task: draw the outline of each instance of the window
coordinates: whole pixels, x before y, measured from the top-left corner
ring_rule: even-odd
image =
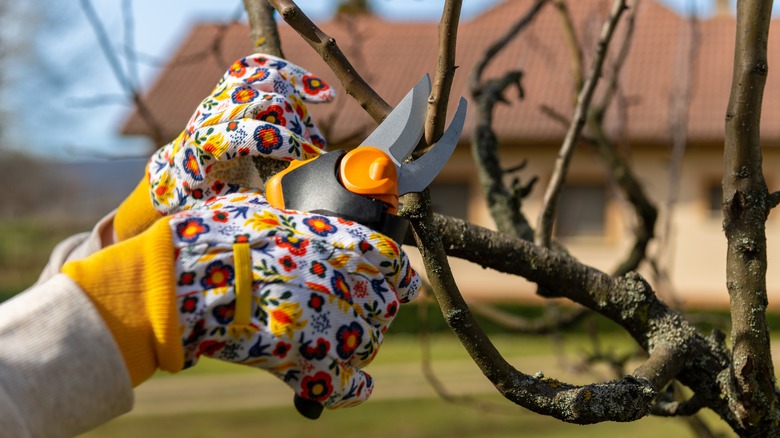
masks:
[[[600,237],[605,235],[607,191],[605,186],[597,183],[587,184],[572,183],[564,186],[559,196],[558,204],[556,209],[557,213],[555,232],[558,238],[589,237]]]
[[[707,205],[710,218],[720,218],[722,214],[722,203],[723,193],[722,189],[721,182],[716,182],[718,183],[713,183],[708,186],[706,195],[707,197]]]
[[[468,215],[468,205],[469,195],[468,184],[465,182],[445,182],[439,183],[437,182],[430,185],[429,187],[433,211],[442,214],[466,220]]]

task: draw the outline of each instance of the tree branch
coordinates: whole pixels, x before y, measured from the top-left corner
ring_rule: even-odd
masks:
[[[356,100],[377,123],[381,122],[392,109],[364,80],[341,51],[334,38],[327,35],[308,18],[292,0],[268,0],[286,22],[325,60],[343,86],[346,92]]]
[[[270,3],[266,0],[243,0],[244,6],[247,12],[248,16],[250,32],[250,38],[256,53],[263,53],[279,57],[284,58],[277,26],[274,17],[274,10]]]
[[[747,435],[762,436],[777,435],[780,428],[780,403],[775,383],[766,316],[767,297],[766,284],[766,246],[765,223],[771,205],[769,192],[763,176],[760,137],[760,121],[763,93],[768,71],[767,47],[772,1],[744,0],[738,2],[736,39],[733,76],[725,128],[723,195],[724,230],[728,241],[727,258],[727,283],[731,304],[733,353],[730,401]]]
[[[166,140],[163,136],[163,130],[161,125],[151,111],[142,98],[140,92],[134,87],[132,82],[125,73],[113,48],[111,45],[109,36],[99,18],[90,0],[80,0],[81,6],[95,34],[103,54],[106,58],[113,73],[120,85],[130,97],[137,109],[139,115],[149,127],[154,141],[157,146],[162,145]]]
[[[521,84],[522,71],[510,71],[501,77],[482,81],[481,78],[485,68],[519,33],[529,25],[541,10],[548,0],[537,0],[509,31],[492,45],[475,65],[470,74],[469,87],[476,113],[476,124],[472,141],[472,152],[490,213],[498,229],[506,233],[529,240],[533,238],[533,230],[521,210],[523,197],[506,186],[503,180],[505,172],[501,167],[498,155],[498,140],[493,129],[493,110],[498,103],[507,102],[503,95],[508,87],[515,85],[518,89],[519,98],[523,98],[523,92]]]
[[[708,407],[716,412],[737,431],[739,425],[726,400],[721,397],[723,381],[717,376],[727,370],[730,364],[724,341],[716,332],[709,338],[703,337],[678,313],[659,300],[645,280],[634,272],[621,277],[613,277],[581,263],[564,253],[537,246],[530,242],[508,236],[454,218],[435,214],[429,232],[440,240],[448,255],[458,257],[497,271],[521,276],[549,290],[567,292],[562,295],[611,319],[619,324],[652,356],[657,347],[676,351],[675,358],[684,365],[676,378],[702,396]],[[660,380],[652,379],[656,388]]]
[[[446,121],[446,112],[455,71],[455,53],[458,29],[462,0],[446,0],[438,29],[438,58],[435,78],[431,94],[428,101],[425,129],[425,143],[431,145],[436,142],[443,133]]]
[[[614,31],[625,8],[625,0],[615,0],[611,9],[609,18],[603,26],[590,74],[578,96],[573,119],[560,150],[556,161],[555,168],[543,200],[541,212],[538,219],[535,236],[535,240],[539,245],[547,247],[550,243],[557,199],[564,181],[575,145],[586,120],[587,110],[600,77],[607,50]]]
[[[471,303],[469,306],[473,313],[488,319],[493,322],[510,331],[527,334],[548,334],[571,327],[581,321],[586,316],[591,314],[587,309],[580,307],[569,309],[563,314],[553,318],[543,317],[530,319],[517,316],[501,310],[494,306],[482,303]]]
[[[254,49],[255,53],[262,53],[280,57],[284,57],[276,23],[274,16],[274,9],[267,0],[243,0],[244,6],[248,15],[250,36]],[[252,157],[260,178],[264,181],[276,174],[288,166],[287,162],[266,157],[259,157]]]

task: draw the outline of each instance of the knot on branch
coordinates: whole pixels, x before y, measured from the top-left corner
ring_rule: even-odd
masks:
[[[649,382],[629,376],[619,381],[589,385],[587,389],[581,393],[572,405],[572,414],[582,420],[589,418],[595,418],[609,419],[615,421],[635,421],[647,415],[650,411],[656,393]]]
[[[540,385],[544,392],[551,391],[550,406],[526,406],[533,410],[550,410],[549,414],[563,421],[578,424],[592,424],[605,421],[618,421],[623,422],[634,421],[647,415],[650,411],[656,392],[648,381],[631,376],[627,376],[623,379],[609,382],[597,383],[579,387],[571,385],[537,374],[535,378]],[[537,398],[537,403],[543,402],[544,397]]]
[[[652,289],[645,279],[638,272],[631,271],[622,277],[610,288],[601,295],[598,300],[599,307],[615,309],[617,311],[615,316],[621,321],[637,320],[645,322],[648,318],[649,306],[654,296]]]

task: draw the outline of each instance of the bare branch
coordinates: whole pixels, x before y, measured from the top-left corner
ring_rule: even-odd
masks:
[[[599,79],[610,41],[619,20],[625,8],[625,0],[615,0],[608,19],[603,26],[590,74],[578,96],[573,119],[560,150],[552,177],[544,197],[541,212],[538,219],[535,237],[537,244],[547,247],[550,243],[557,199],[564,181],[575,145],[586,120],[587,110]]]
[[[563,27],[564,33],[564,37],[566,44],[569,49],[570,59],[575,96],[577,91],[582,89],[584,80],[583,73],[583,54],[581,46],[577,38],[574,24],[565,0],[554,0],[553,3],[558,11]],[[576,97],[573,100],[576,105]]]
[[[345,91],[357,101],[377,123],[381,122],[392,109],[362,78],[340,50],[334,39],[326,34],[309,19],[292,0],[268,0],[282,17],[326,62],[344,87]]]
[[[481,77],[487,65],[524,29],[530,24],[540,11],[546,0],[537,0],[509,31],[493,44],[475,65],[470,74],[469,85],[472,98],[475,103],[476,123],[472,140],[472,150],[483,189],[491,215],[499,230],[506,233],[529,240],[533,237],[533,230],[521,210],[522,204],[522,192],[508,188],[502,180],[506,172],[501,169],[498,153],[498,140],[492,126],[493,122],[493,111],[497,103],[505,102],[504,93],[509,86],[516,85],[519,97],[523,98],[523,90],[521,85],[522,71],[511,71],[498,78],[482,81]],[[521,185],[518,179],[516,185]]]
[[[150,128],[152,137],[156,144],[160,145],[164,143],[163,130],[160,124],[145,103],[141,96],[139,91],[134,88],[131,81],[125,73],[111,44],[110,39],[93,6],[90,0],[80,0],[81,7],[96,36],[102,52],[109,64],[115,77],[120,85],[131,98],[137,109],[139,115]]]
[[[629,376],[620,380],[583,386],[570,385],[540,374],[532,376],[522,373],[506,362],[474,318],[460,293],[449,268],[442,240],[430,211],[430,200],[426,193],[408,196],[403,208],[406,216],[410,218],[431,285],[446,321],[483,373],[504,397],[532,411],[572,423],[583,424],[605,421],[632,421],[647,414],[655,392],[650,380],[654,374],[641,369],[638,377]]]
[[[602,314],[621,325],[652,356],[656,348],[678,350],[677,361],[685,363],[676,378],[702,396],[708,407],[716,412],[734,428],[740,428],[726,400],[721,397],[723,381],[717,375],[727,372],[730,362],[722,336],[703,337],[678,313],[659,300],[645,281],[637,273],[630,273],[622,277],[613,277],[580,263],[567,254],[536,246],[529,242],[485,229],[458,219],[436,214],[428,227],[445,248],[448,255],[462,258],[492,269],[523,277],[551,291],[566,291],[563,296]]]
[[[505,329],[515,332],[527,334],[547,334],[566,329],[573,326],[578,323],[586,316],[590,314],[587,309],[580,307],[569,309],[564,313],[554,318],[546,317],[529,319],[517,316],[501,310],[495,306],[484,303],[472,303],[468,306],[475,314],[483,317],[499,325]]]
[[[266,0],[243,0],[244,6],[248,14],[251,40],[256,53],[263,53],[283,58],[284,56],[281,46],[281,42],[274,17],[274,10],[270,3]]]
[[[738,2],[734,66],[730,97],[726,115],[724,158],[723,195],[724,230],[728,241],[727,258],[727,285],[731,301],[733,360],[730,401],[746,434],[754,436],[767,436],[780,430],[780,403],[775,382],[766,317],[767,296],[766,273],[767,268],[765,222],[769,211],[770,197],[762,171],[762,159],[760,139],[760,120],[764,87],[768,71],[767,56],[768,35],[772,6],[772,1],[745,0]]]
[[[479,94],[480,84],[482,74],[489,64],[502,49],[514,39],[516,35],[530,24],[544,5],[549,0],[536,0],[535,2],[522,18],[501,38],[488,48],[484,55],[475,65],[469,77],[469,87],[473,95]]]
[[[427,109],[425,131],[425,143],[430,145],[436,142],[443,133],[446,120],[446,112],[455,71],[455,55],[456,43],[462,0],[446,0],[438,31],[438,54],[439,52],[435,78]]]
[[[675,207],[678,201],[682,176],[682,163],[687,148],[689,112],[695,86],[696,68],[700,45],[701,34],[698,17],[692,13],[687,22],[685,30],[681,35],[676,56],[675,82],[669,94],[669,127],[672,144],[668,175],[668,187],[663,210],[664,218],[655,252],[657,260],[653,267],[661,284],[666,284],[670,292],[672,292],[671,284],[668,280],[672,264],[671,243],[672,239],[673,221]]]
[[[668,417],[675,416],[687,416],[695,414],[702,409],[704,405],[700,397],[695,394],[689,399],[681,402],[676,400],[670,401],[658,401],[653,407],[652,414],[658,416],[664,416]]]
[[[256,53],[263,53],[280,57],[284,57],[281,46],[281,41],[279,37],[278,30],[274,16],[274,9],[267,0],[244,0],[243,3],[249,18],[250,36],[254,49]],[[264,181],[287,167],[288,163],[267,157],[254,157],[253,161],[258,172],[260,178]]]
[[[771,209],[776,207],[780,202],[780,192],[774,192],[770,194],[769,204],[769,208]]]

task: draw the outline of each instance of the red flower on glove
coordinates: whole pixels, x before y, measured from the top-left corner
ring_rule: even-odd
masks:
[[[232,93],[231,98],[233,103],[238,104],[243,104],[252,102],[259,95],[258,91],[251,88],[245,87],[239,87]]]
[[[313,75],[304,75],[303,78],[304,90],[306,94],[315,95],[321,92],[329,89],[329,85],[317,77]]]
[[[257,114],[256,119],[270,123],[284,126],[288,123],[284,115],[284,111],[279,105],[273,105],[261,113]]]
[[[338,330],[336,336],[338,342],[336,350],[340,358],[344,360],[347,360],[353,356],[355,351],[361,345],[363,334],[363,328],[358,323],[353,321],[351,324],[342,326]]]
[[[270,154],[275,150],[280,148],[283,143],[283,138],[279,129],[271,125],[264,125],[257,128],[254,133],[254,138],[257,143],[256,147],[261,152],[265,154]]]
[[[232,284],[234,277],[234,268],[225,264],[220,261],[215,261],[206,267],[206,276],[201,280],[201,284],[204,288],[208,289],[228,286]]]
[[[320,371],[313,376],[305,376],[301,383],[302,390],[301,395],[304,398],[322,402],[326,400],[333,391],[331,377],[328,373]]]
[[[177,225],[176,232],[179,238],[186,242],[195,242],[199,236],[210,231],[209,226],[204,223],[202,219],[198,218],[192,218]]]

